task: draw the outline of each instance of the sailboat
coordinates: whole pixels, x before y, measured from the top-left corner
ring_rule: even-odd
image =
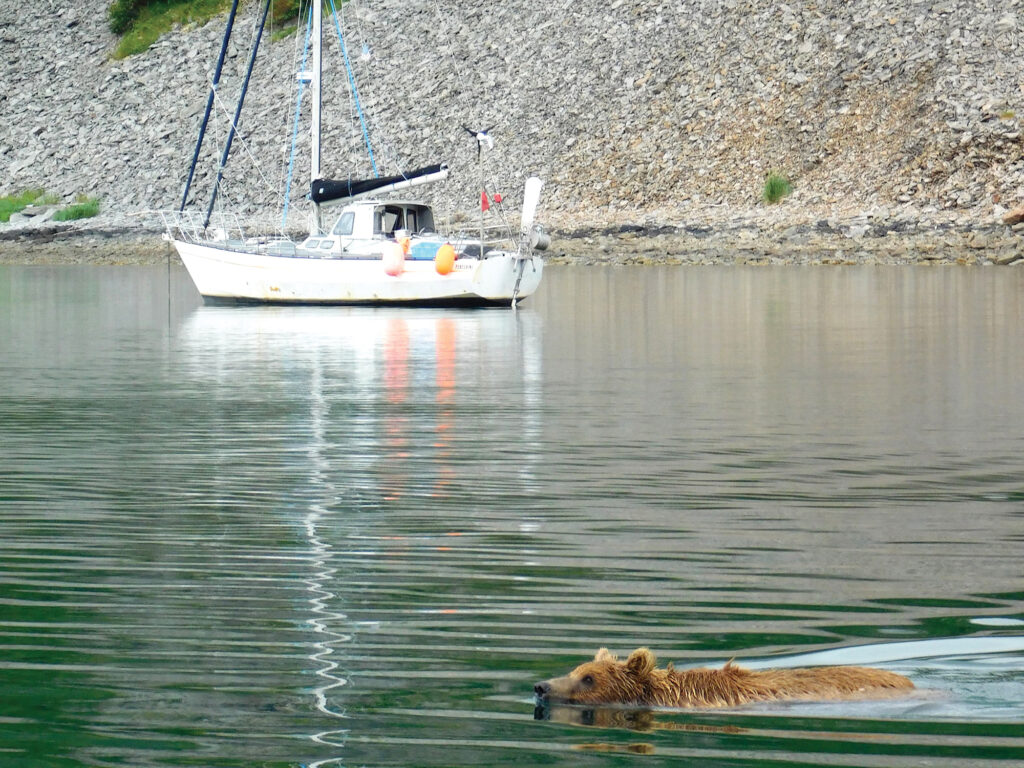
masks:
[[[393,194],[448,178],[447,164],[437,164],[393,175],[362,180],[322,179],[320,162],[321,68],[323,9],[320,0],[311,3],[312,68],[299,73],[298,81],[312,91],[310,202],[312,206],[309,235],[297,242],[285,236],[248,236],[235,218],[214,218],[213,209],[221,174],[228,157],[271,1],[266,1],[250,53],[249,64],[206,214],[184,210],[224,58],[238,2],[233,0],[200,134],[179,211],[164,215],[165,239],[172,242],[196,287],[207,303],[254,303],[512,306],[537,291],[544,267],[540,252],[550,244],[547,234],[534,221],[542,186],[540,177],[526,178],[519,222],[489,224],[484,214],[491,206],[481,173],[480,227],[473,232],[440,232],[431,205]],[[477,142],[478,164],[481,151],[493,144],[488,131],[468,129]],[[323,226],[325,208],[342,205],[330,226]]]

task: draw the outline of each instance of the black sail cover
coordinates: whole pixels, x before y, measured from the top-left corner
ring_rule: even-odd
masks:
[[[447,164],[441,163],[391,176],[364,180],[344,180],[316,179],[311,184],[311,200],[318,204],[353,198],[379,190],[401,182],[406,182],[430,176],[447,170]]]

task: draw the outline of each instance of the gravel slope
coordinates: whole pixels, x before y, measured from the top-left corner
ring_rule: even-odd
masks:
[[[746,240],[801,247],[836,238],[845,259],[865,241],[935,235],[939,242],[1006,261],[1017,244],[998,219],[1024,200],[1022,5],[1017,0],[804,2],[587,0],[467,2],[354,0],[346,5],[345,34],[380,172],[444,160],[452,166],[454,179],[438,191],[448,212],[470,211],[475,203],[475,148],[461,126],[493,125],[498,147],[484,159],[488,175],[514,205],[525,174],[538,173],[547,180],[540,217],[558,234],[609,238],[621,244],[652,232],[707,245],[707,237],[752,232]],[[120,62],[108,58],[115,41],[105,25],[104,2],[64,7],[38,2],[0,5],[0,50],[9,86],[0,93],[0,116],[9,129],[0,136],[0,176],[7,192],[40,185],[69,199],[79,192],[101,196],[104,206],[103,231],[145,220],[137,212],[177,206],[223,27],[222,17],[200,28],[174,30],[146,53]],[[225,199],[252,210],[281,210],[301,35],[293,34],[263,47],[224,189]],[[333,28],[327,29],[324,171],[337,177],[370,173]],[[232,111],[256,11],[249,3],[223,78],[221,114]],[[795,192],[778,206],[766,206],[757,200],[764,175],[776,169],[792,178]],[[206,199],[224,131],[219,128],[209,143],[197,184],[197,205]],[[297,181],[292,190],[293,223],[301,227],[305,186]],[[308,165],[308,139],[301,135],[294,177],[304,179]],[[7,231],[0,251],[27,236]]]

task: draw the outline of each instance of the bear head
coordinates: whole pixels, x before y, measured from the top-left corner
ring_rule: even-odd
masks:
[[[577,667],[566,676],[539,682],[534,687],[535,694],[541,701],[584,704],[637,704],[645,701],[649,678],[655,667],[655,657],[648,648],[640,648],[631,653],[625,662],[621,662],[606,649],[602,647],[592,660]]]

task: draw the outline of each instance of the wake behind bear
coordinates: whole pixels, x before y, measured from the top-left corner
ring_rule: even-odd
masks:
[[[888,698],[913,689],[913,683],[904,676],[883,670],[863,667],[821,667],[786,669],[751,670],[728,663],[721,669],[704,668],[675,670],[670,663],[666,669],[655,669],[655,656],[646,648],[637,649],[623,662],[603,648],[596,653],[594,660],[580,665],[566,676],[539,682],[533,687],[540,702],[588,704],[612,704],[673,707],[729,707],[755,702],[790,700],[816,701]]]

